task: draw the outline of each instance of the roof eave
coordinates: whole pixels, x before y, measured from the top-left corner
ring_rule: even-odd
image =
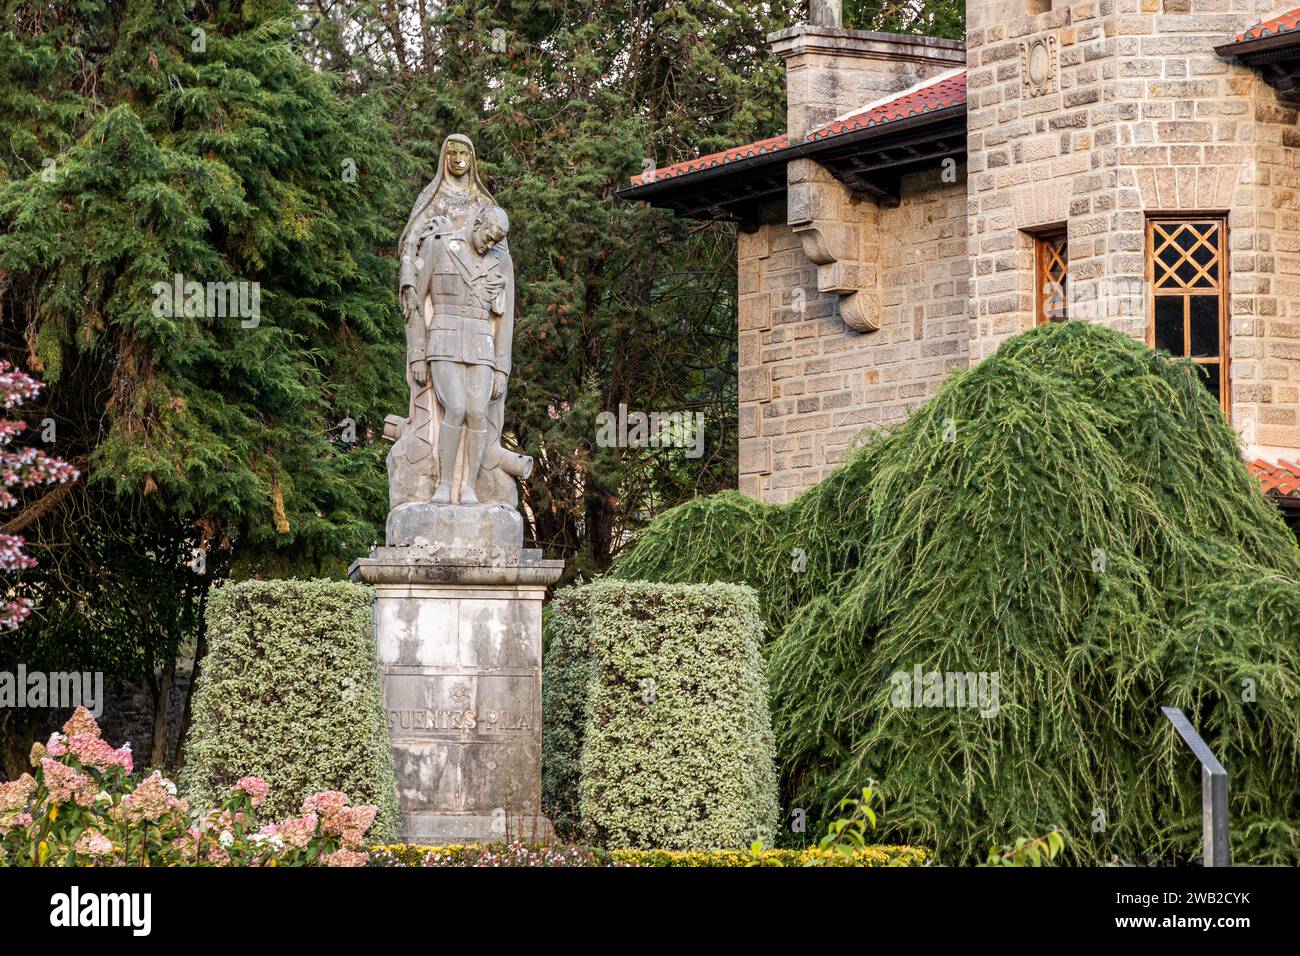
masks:
[[[1281,57],[1292,51],[1300,56],[1300,29],[1242,41],[1233,41],[1214,47],[1214,51],[1221,56],[1234,56],[1240,58],[1250,57],[1259,60],[1270,59],[1276,56]]]
[[[812,140],[803,141],[766,153],[651,182],[624,187],[615,191],[615,196],[628,201],[661,199],[673,192],[695,187],[719,178],[752,170],[767,165],[782,163],[801,158],[815,158],[819,153],[912,131],[919,126],[946,122],[966,115],[966,102],[914,114],[910,116]]]

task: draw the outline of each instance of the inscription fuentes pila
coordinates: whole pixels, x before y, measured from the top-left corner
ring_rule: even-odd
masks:
[[[532,731],[532,714],[507,710],[477,712],[473,710],[436,710],[432,709],[416,710],[388,709],[387,715],[389,733],[398,730],[410,731],[415,730],[437,731],[458,730],[478,730],[487,732],[506,731]]]

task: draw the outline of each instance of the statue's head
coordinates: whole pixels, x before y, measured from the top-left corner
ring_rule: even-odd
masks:
[[[496,205],[487,205],[480,208],[475,218],[472,235],[474,247],[477,253],[481,255],[494,245],[505,238],[509,229],[509,222],[505,211]]]
[[[445,157],[445,173],[458,180],[464,177],[469,170],[473,159],[473,150],[468,140],[461,137],[449,137],[445,145],[444,153]]]

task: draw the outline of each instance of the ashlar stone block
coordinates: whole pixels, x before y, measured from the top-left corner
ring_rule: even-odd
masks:
[[[546,589],[563,571],[563,562],[542,559],[539,551],[510,548],[415,547],[381,547],[352,565],[351,577],[375,587],[375,629],[389,734],[398,785],[401,839],[415,843],[489,841],[517,835],[527,840],[550,838],[550,825],[540,813],[540,749],[541,611]]]

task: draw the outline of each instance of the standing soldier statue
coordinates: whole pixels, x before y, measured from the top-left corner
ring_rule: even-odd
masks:
[[[408,340],[408,357],[415,385],[422,388],[431,382],[441,414],[436,450],[438,481],[431,503],[446,504],[452,501],[453,480],[460,451],[464,450],[458,503],[465,505],[479,504],[475,487],[489,434],[487,416],[489,402],[503,397],[509,369],[513,319],[506,293],[507,281],[503,272],[510,263],[495,247],[507,236],[508,220],[504,211],[493,205],[480,207],[471,226],[455,229],[446,217],[435,218],[420,245],[414,288],[418,301],[429,300],[430,314],[426,335]]]
[[[508,218],[479,180],[472,143],[456,134],[445,140],[435,177],[418,197],[401,237],[399,295],[405,324],[408,413],[385,419],[385,436],[395,443],[388,456],[390,503],[383,544],[352,564],[349,577],[374,588],[374,634],[404,842],[500,842],[515,833],[543,842],[554,832],[541,810],[541,618],[547,589],[561,577],[565,564],[524,545],[524,519],[518,507],[518,478],[527,478],[533,460],[501,447],[515,310],[514,270],[507,243]]]
[[[420,193],[401,239],[400,299],[406,325],[408,382],[412,395],[408,417],[389,416],[384,434],[396,443],[389,457],[390,509],[408,505],[503,505],[513,509],[519,500],[515,478],[528,477],[533,460],[501,448],[505,396],[511,365],[515,292],[513,263],[507,246],[508,219],[479,179],[474,147],[468,138],[455,133],[444,141],[435,179]]]

